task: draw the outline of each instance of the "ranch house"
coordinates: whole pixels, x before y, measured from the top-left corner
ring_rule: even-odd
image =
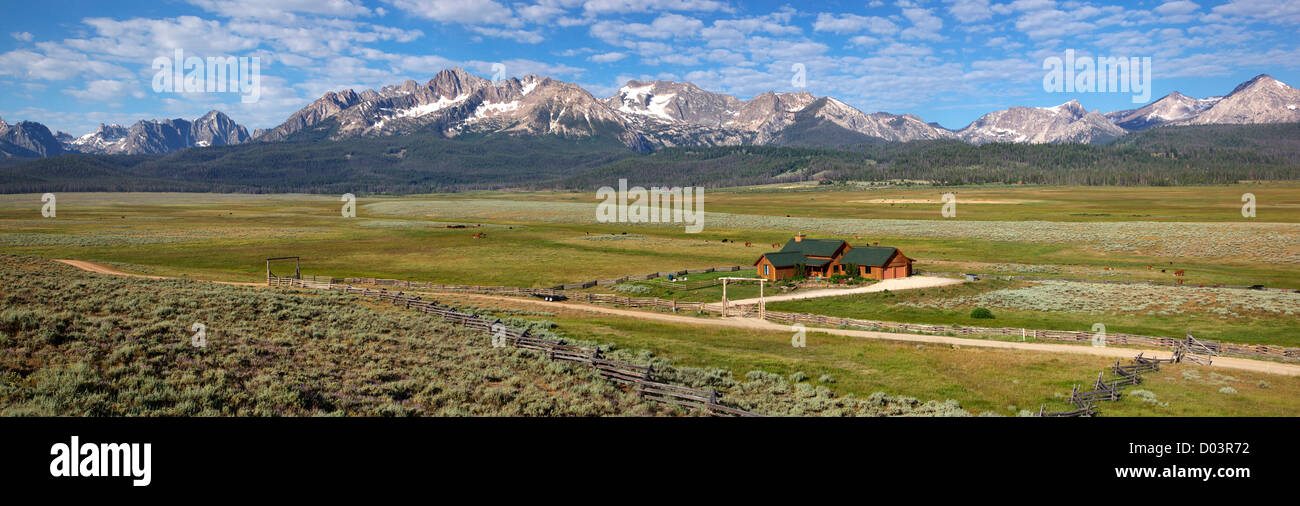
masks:
[[[863,246],[855,247],[842,240],[822,239],[809,239],[800,233],[787,242],[780,251],[765,253],[754,263],[758,275],[773,281],[794,277],[798,274],[814,278],[823,278],[838,274],[845,275],[856,269],[859,276],[879,280],[907,277],[912,274],[912,260],[893,247],[879,246]]]

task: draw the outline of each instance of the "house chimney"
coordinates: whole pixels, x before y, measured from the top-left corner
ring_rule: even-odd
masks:
[[[794,237],[795,242],[801,242],[805,236],[801,233],[797,233]]]

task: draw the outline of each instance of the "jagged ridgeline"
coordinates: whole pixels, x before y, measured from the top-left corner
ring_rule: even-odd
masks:
[[[1229,183],[1242,180],[1290,180],[1300,178],[1300,124],[1162,126],[1128,134],[1107,145],[1000,143],[971,144],[951,139],[872,143],[852,136],[800,135],[795,146],[670,147],[642,154],[629,149],[616,137],[598,135],[586,138],[466,134],[449,139],[431,131],[396,136],[316,141],[329,130],[307,129],[282,142],[192,148],[165,155],[103,155],[67,154],[0,166],[0,191],[7,193],[58,191],[178,191],[338,193],[359,191],[404,193],[504,188],[595,188],[624,177],[646,185],[714,187],[800,181],[874,181],[898,179],[929,180],[948,184],[1017,183],[1100,185],[1159,185]],[[827,139],[830,146],[817,146],[817,138]]]

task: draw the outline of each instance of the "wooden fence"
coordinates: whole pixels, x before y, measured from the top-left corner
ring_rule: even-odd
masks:
[[[631,385],[641,397],[653,401],[701,410],[711,416],[762,416],[757,414],[724,405],[717,390],[700,390],[657,381],[652,367],[608,360],[602,357],[598,349],[568,345],[563,342],[530,336],[526,328],[522,330],[509,327],[496,320],[457,311],[453,308],[406,294],[385,289],[358,288],[346,283],[338,283],[331,279],[298,279],[272,276],[267,283],[272,286],[332,290],[369,297],[436,316],[456,325],[491,334],[493,338],[493,346],[511,345],[516,347],[538,351],[552,359],[586,364],[594,368],[602,377],[618,383]]]
[[[762,315],[767,320],[792,325],[796,323],[829,327],[855,327],[888,332],[940,334],[959,336],[1005,336],[1078,343],[1091,343],[1094,332],[1014,328],[967,327],[952,325],[929,325],[846,318],[804,313],[794,313],[765,310]],[[561,295],[560,290],[552,288],[531,288],[467,285],[454,285],[375,278],[321,278],[318,282],[371,285],[436,291],[504,295]],[[563,295],[574,300],[641,308],[654,308],[676,312],[685,311],[689,312],[723,314],[722,303],[685,302],[654,297],[638,297],[582,292],[571,292]],[[1300,360],[1300,349],[1279,346],[1238,344],[1198,339],[1200,344],[1214,351],[1216,355],[1233,355],[1251,358],[1264,358],[1288,360]],[[1176,348],[1187,341],[1177,338],[1121,333],[1106,333],[1107,345],[1125,345],[1166,349]],[[755,306],[742,307],[727,307],[727,316],[759,316]]]
[[[1140,354],[1127,365],[1122,365],[1118,359],[1110,370],[1116,377],[1109,379],[1104,378],[1106,371],[1101,371],[1092,386],[1092,390],[1082,391],[1078,385],[1074,386],[1068,398],[1068,402],[1075,405],[1076,409],[1062,412],[1046,412],[1045,405],[1040,408],[1039,417],[1065,417],[1094,416],[1100,412],[1096,406],[1099,401],[1119,401],[1122,397],[1122,391],[1129,386],[1142,384],[1141,374],[1159,370],[1159,363],[1173,363],[1179,360],[1178,355],[1168,359],[1151,358]]]
[[[988,274],[975,274],[982,277],[1009,280],[1034,281],[1064,281],[1085,283],[1162,286],[1243,289],[1283,292],[1291,292],[1300,293],[1300,289],[1286,288],[1273,288],[1256,285],[1252,286],[1196,283],[1184,283],[1147,280],[1096,279],[1010,275]],[[965,273],[922,271],[914,271],[915,275],[957,278],[965,278]]]

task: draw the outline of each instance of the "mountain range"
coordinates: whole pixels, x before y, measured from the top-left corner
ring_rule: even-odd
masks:
[[[429,133],[448,138],[483,135],[546,136],[574,139],[609,137],[638,153],[662,147],[763,145],[836,147],[900,141],[956,139],[971,143],[1105,143],[1131,132],[1166,125],[1300,123],[1300,91],[1264,74],[1243,83],[1225,96],[1199,99],[1174,92],[1140,108],[1106,113],[1087,111],[1076,99],[1053,107],[1014,107],[985,114],[961,130],[950,130],[911,114],[864,113],[834,98],[815,96],[807,92],[766,92],[748,100],[706,91],[689,82],[630,81],[612,96],[601,99],[575,84],[535,75],[492,82],[455,68],[442,70],[424,84],[412,81],[375,90],[333,90],[290,116],[278,126],[248,134],[247,130],[217,110],[192,121],[177,119],[141,121],[129,127],[102,124],[97,131],[76,138],[27,120],[10,126],[0,119],[0,157],[44,157],[64,153],[123,154],[165,154],[189,147],[264,142],[335,140]]]
[[[252,139],[246,129],[221,112],[214,110],[191,122],[183,119],[143,120],[129,127],[101,124],[97,130],[80,137],[74,137],[64,132],[53,134],[41,123],[26,121],[9,126],[0,118],[0,156],[31,157],[43,157],[66,153],[119,154],[164,154],[195,146],[201,147],[247,143]]]

